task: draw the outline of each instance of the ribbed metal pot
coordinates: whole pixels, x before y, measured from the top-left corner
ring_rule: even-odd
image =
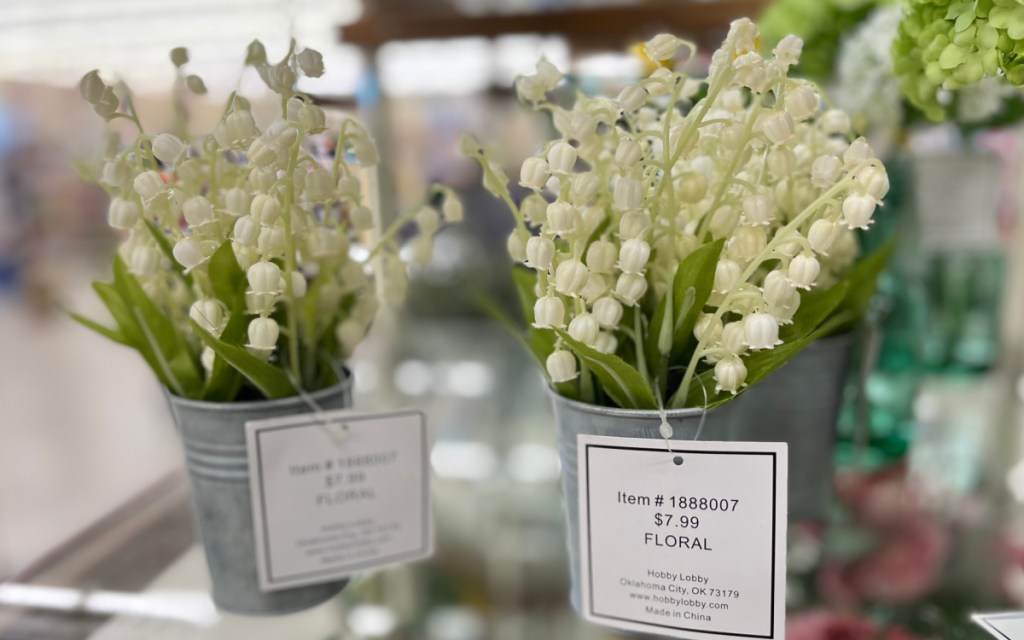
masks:
[[[301,397],[246,402],[216,403],[185,399],[166,393],[184,447],[187,466],[193,491],[194,507],[212,583],[212,597],[218,608],[231,613],[251,615],[273,615],[294,612],[320,604],[340,592],[348,581],[266,592],[260,590],[258,581],[245,426],[247,421],[311,412],[309,404]],[[352,377],[344,371],[342,383],[310,394],[317,406],[325,410],[351,407]]]
[[[594,405],[571,400],[551,392],[556,420],[559,452],[561,464],[562,485],[567,517],[567,538],[572,582],[571,597],[572,604],[578,611],[580,602],[580,570],[578,491],[577,438],[579,434],[655,439],[660,439],[661,415],[658,411],[621,409]],[[673,440],[694,440],[703,411],[698,408],[666,411],[666,417],[673,428]]]

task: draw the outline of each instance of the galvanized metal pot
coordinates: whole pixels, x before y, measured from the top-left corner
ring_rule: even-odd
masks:
[[[704,410],[692,408],[665,412],[676,440],[694,440],[700,428],[701,440],[785,442],[789,444],[789,516],[791,520],[822,519],[827,511],[831,493],[835,429],[854,338],[852,333],[816,341],[782,367],[733,400],[707,412],[704,427],[699,426]],[[653,439],[660,439],[661,414],[652,410],[629,410],[593,405],[571,400],[551,392],[557,427],[563,491],[566,510],[572,583],[571,599],[574,607],[579,608],[580,590],[577,435],[586,434]]]
[[[346,581],[267,592],[261,591],[258,584],[245,429],[246,421],[310,412],[310,404],[300,397],[246,402],[216,403],[185,399],[166,393],[184,446],[187,466],[193,490],[194,508],[212,582],[212,597],[216,605],[226,612],[251,615],[287,614],[314,606],[334,596],[344,588]],[[317,405],[326,410],[351,407],[352,377],[345,371],[341,384],[309,394]]]

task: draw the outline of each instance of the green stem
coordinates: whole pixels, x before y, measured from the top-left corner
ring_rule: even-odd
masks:
[[[288,307],[287,322],[288,328],[289,366],[297,386],[302,386],[299,351],[299,335],[297,317],[299,309],[293,289],[293,275],[296,271],[296,250],[292,224],[292,207],[294,200],[294,174],[301,142],[301,136],[293,144],[290,150],[288,166],[284,181],[285,181],[283,222],[285,234],[285,293]]]

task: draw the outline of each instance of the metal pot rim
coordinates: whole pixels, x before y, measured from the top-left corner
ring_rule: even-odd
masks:
[[[661,411],[654,409],[645,410],[641,409],[626,409],[593,404],[571,399],[559,394],[549,386],[547,389],[554,402],[566,405],[581,413],[627,418],[661,419]],[[700,408],[684,408],[682,409],[669,409],[664,412],[665,417],[669,419],[680,419],[698,417],[705,412]]]
[[[165,387],[164,390],[173,405],[192,408],[209,412],[233,412],[271,408],[296,402],[302,402],[302,396],[295,395],[282,398],[253,400],[238,402],[214,402],[181,397]],[[354,379],[351,370],[346,366],[340,366],[338,373],[341,379],[338,384],[308,393],[308,396],[314,400],[319,400],[323,398],[352,388]]]

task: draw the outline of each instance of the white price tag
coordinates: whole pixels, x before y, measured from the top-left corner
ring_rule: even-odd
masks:
[[[998,613],[972,614],[972,620],[995,637],[1001,640],[1024,640],[1024,612],[1002,612]]]
[[[427,432],[423,414],[413,411],[380,414],[362,414],[349,411],[333,411],[320,414],[303,414],[246,423],[258,570],[261,589],[268,591],[326,582],[429,556],[432,550]]]
[[[587,619],[610,627],[677,638],[784,638],[787,504],[787,444],[781,443],[705,442],[672,441],[671,456],[662,440],[579,435],[579,498],[583,613]]]

